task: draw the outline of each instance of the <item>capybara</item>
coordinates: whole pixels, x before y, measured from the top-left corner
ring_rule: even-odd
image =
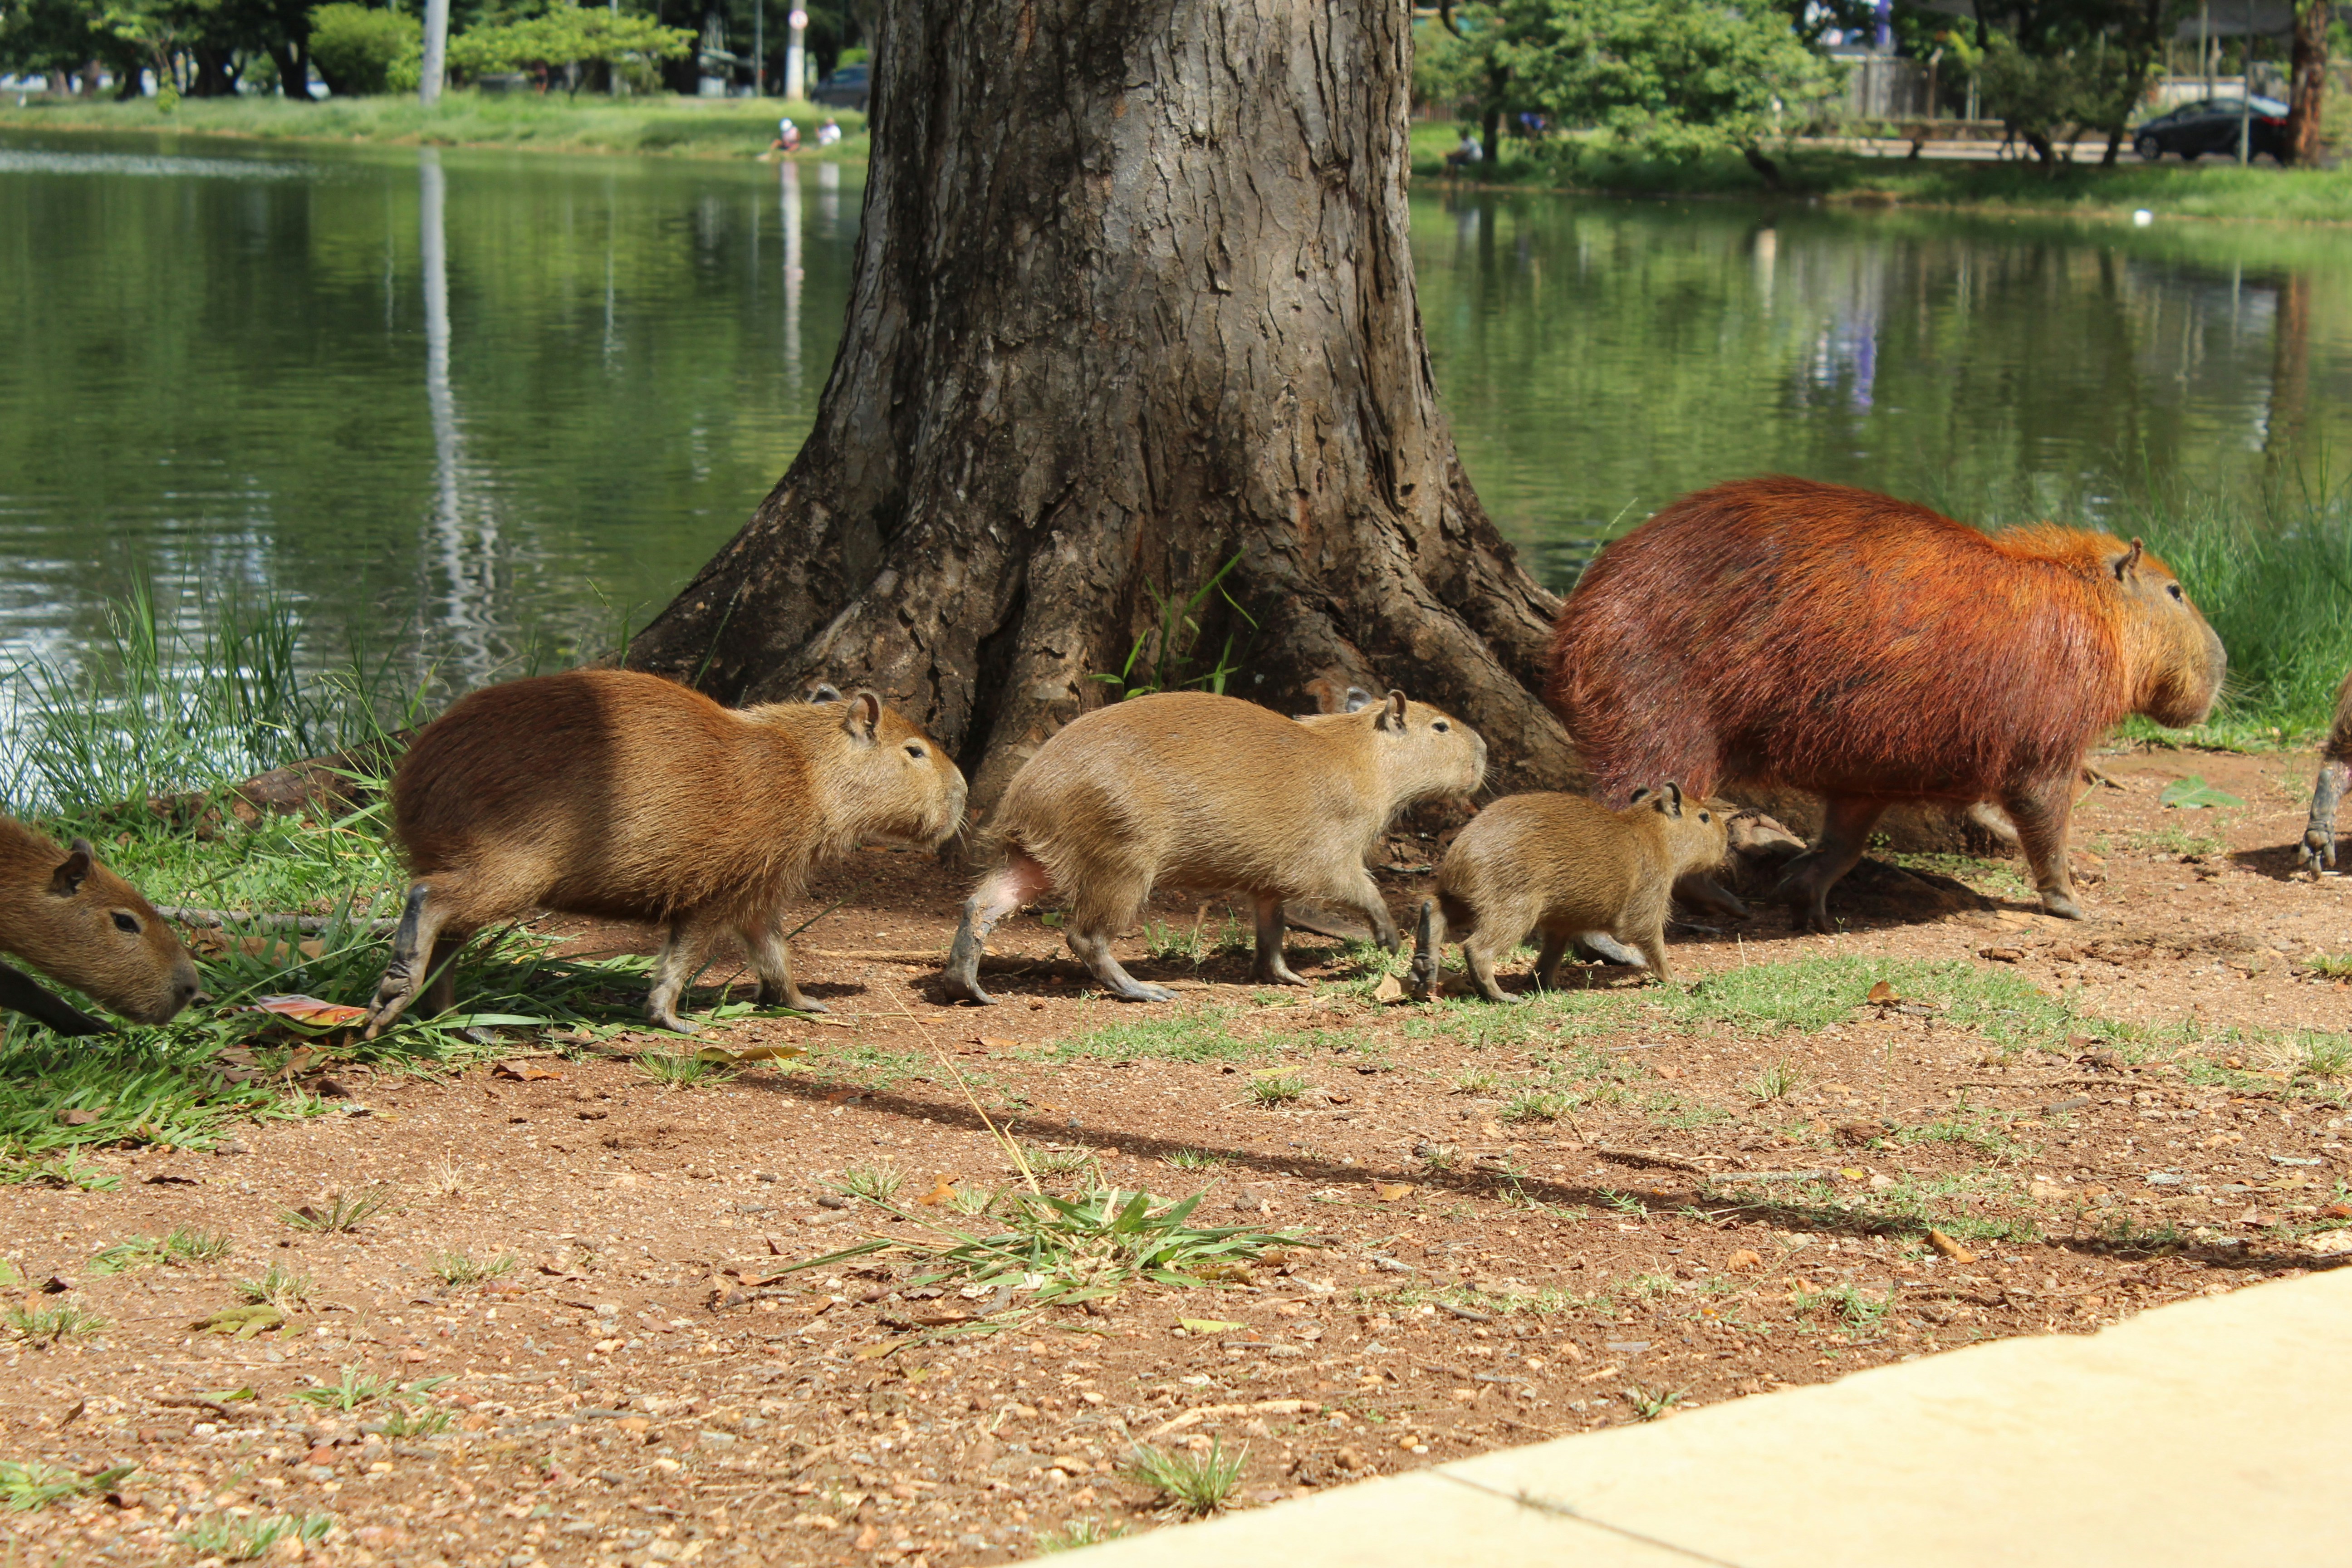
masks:
[[[2337,692],[2331,731],[2320,752],[2321,763],[2315,788],[2310,816],[2299,856],[2301,865],[2318,876],[2323,864],[2332,869],[2336,864],[2336,814],[2352,772],[2352,671],[2347,673]]]
[[[967,793],[962,774],[937,743],[866,689],[841,700],[772,704],[737,710],[656,676],[612,670],[582,670],[491,686],[467,695],[417,735],[392,781],[394,822],[415,879],[365,1032],[371,1037],[396,1018],[431,974],[426,1006],[439,1012],[453,1000],[449,963],[470,932],[538,910],[667,924],[646,1008],[657,1026],[692,1033],[674,1010],[683,987],[720,931],[735,931],[759,979],[761,1001],[822,1013],[795,985],[781,920],[814,864],[872,839],[935,847],[958,829]]]
[[[1990,535],[1921,507],[1867,491],[1774,476],[1724,485],[1685,497],[1601,552],[1563,607],[1554,633],[1548,694],[1607,801],[1622,804],[1641,783],[1672,776],[1702,798],[1734,784],[1782,784],[1824,796],[1824,830],[1779,886],[1803,927],[1828,932],[1827,891],[1859,858],[1880,816],[1897,800],[1998,801],[2013,819],[2048,913],[2080,919],[2065,858],[2074,783],[2092,742],[2128,712],[2177,727],[2202,720],[2221,687],[2224,650],[2169,570],[2135,541],[2042,524]]]
[[[55,982],[72,986],[134,1022],[156,1026],[172,1019],[201,993],[194,963],[171,928],[135,887],[98,861],[89,842],[77,837],[66,849],[16,820],[0,816],[0,951],[22,957]],[[0,963],[0,1005],[37,1018],[62,1035],[107,1033],[109,1026],[57,998],[14,968]]]
[[[950,997],[989,1003],[977,968],[989,931],[1004,916],[1055,889],[1067,898],[1066,939],[1073,952],[1119,998],[1165,1002],[1171,993],[1131,978],[1111,955],[1110,940],[1133,921],[1156,884],[1250,897],[1256,911],[1255,979],[1264,984],[1305,984],[1283,960],[1283,900],[1318,896],[1361,910],[1384,949],[1398,947],[1398,931],[1365,864],[1395,814],[1418,801],[1474,792],[1485,774],[1485,743],[1461,721],[1392,689],[1384,700],[1349,710],[1293,719],[1241,700],[1200,692],[1165,692],[1129,700],[1085,714],[1054,735],[1013,778],[990,827],[1004,863],[969,899],[943,978]]]
[[[1465,959],[1481,994],[1495,1001],[1511,1001],[1496,982],[1495,963],[1534,930],[1542,934],[1534,978],[1540,987],[1552,987],[1560,958],[1570,943],[1601,932],[1634,949],[1662,983],[1671,979],[1664,932],[1677,878],[1712,869],[1725,859],[1727,845],[1726,817],[1709,803],[1685,799],[1678,784],[1668,781],[1661,790],[1636,789],[1630,806],[1619,811],[1587,797],[1553,792],[1507,796],[1488,805],[1455,837],[1440,868],[1433,899],[1423,900],[1412,973],[1416,994],[1428,995],[1436,988],[1444,945],[1450,938],[1462,941]]]

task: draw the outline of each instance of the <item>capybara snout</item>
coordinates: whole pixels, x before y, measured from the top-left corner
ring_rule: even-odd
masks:
[[[99,861],[89,842],[78,838],[66,849],[12,819],[0,817],[0,950],[24,958],[53,980],[81,991],[128,1019],[151,1026],[168,1022],[201,994],[201,984],[194,961],[161,915],[135,887]],[[89,1021],[59,1002],[47,1007],[28,999],[26,1010],[72,1032],[83,1032]]]

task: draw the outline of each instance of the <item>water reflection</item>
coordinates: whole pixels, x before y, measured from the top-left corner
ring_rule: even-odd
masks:
[[[802,261],[803,216],[799,166],[789,159],[780,162],[780,213],[782,236],[782,351],[788,385],[797,394],[803,389],[803,382],[800,325],[802,287],[804,276]]]

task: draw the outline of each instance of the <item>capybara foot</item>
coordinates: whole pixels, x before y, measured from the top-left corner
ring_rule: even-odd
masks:
[[[792,1011],[807,1014],[826,1014],[831,1010],[825,1005],[803,994],[791,992],[782,992],[763,984],[755,994],[755,1005],[762,1006],[779,1006]]]
[[[1124,984],[1111,984],[1112,994],[1122,1000],[1149,1003],[1164,1003],[1173,1001],[1176,994],[1167,988],[1148,983],[1140,982],[1128,977]]]
[[[672,1007],[662,1006],[648,1007],[648,1018],[656,1026],[682,1035],[692,1035],[699,1032],[699,1026],[682,1019]]]
[[[1306,986],[1311,984],[1292,971],[1284,960],[1278,957],[1269,963],[1261,961],[1254,966],[1254,979],[1256,984]]]
[[[2079,921],[2087,918],[2086,913],[2069,894],[2046,891],[2040,896],[2045,912],[2056,918]]]
[[[996,999],[984,991],[978,979],[978,967],[984,947],[985,927],[976,930],[975,910],[981,900],[977,895],[968,903],[940,981],[949,1002],[961,1001],[982,1005],[994,1005]]]
[[[2315,879],[2321,875],[2323,867],[2332,869],[2336,863],[2335,834],[2307,829],[2298,851],[2298,869],[2309,871]]]
[[[1645,961],[1639,953],[1624,946],[1607,932],[1587,932],[1569,944],[1570,948],[1580,960],[1639,968],[1644,966]]]
[[[941,988],[947,999],[950,1004],[959,1002],[980,1005],[995,1005],[998,999],[983,990],[976,981],[962,981],[951,972],[941,975]]]

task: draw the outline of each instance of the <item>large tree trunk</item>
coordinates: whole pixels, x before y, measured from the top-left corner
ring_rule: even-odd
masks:
[[[1503,780],[1565,784],[1577,773],[1564,731],[1534,697],[1556,601],[1524,574],[1472,493],[1438,408],[1418,322],[1404,203],[1410,10],[1392,0],[1163,0],[1107,6],[1087,0],[892,0],[878,21],[871,169],[844,341],[810,438],[751,521],[631,647],[629,663],[690,680],[725,700],[775,700],[819,679],[874,686],[959,754],[983,805],[1054,730],[1117,693],[1097,677],[1124,668],[1139,637],[1155,664],[1163,595],[1182,605],[1232,563],[1197,614],[1202,627],[1175,676],[1198,681],[1232,645],[1234,693],[1298,712],[1316,677],[1407,691],[1453,710],[1486,735]]]
[[[2289,110],[2284,134],[2290,162],[2307,166],[2319,153],[2330,15],[2329,0],[2298,0],[2291,49]]]

